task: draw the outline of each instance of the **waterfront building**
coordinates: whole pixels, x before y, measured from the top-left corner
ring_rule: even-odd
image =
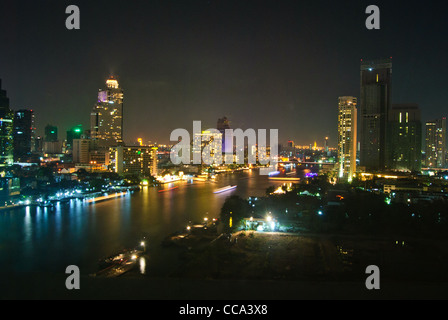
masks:
[[[118,146],[109,148],[110,154],[110,160],[109,165],[111,170],[119,174],[134,174],[144,176],[157,176],[157,169],[158,159],[157,155],[158,151],[157,147],[151,146]]]
[[[344,179],[351,182],[356,173],[356,169],[357,123],[357,98],[350,96],[339,97],[338,104],[338,159],[339,163],[338,170],[338,175],[340,179]]]

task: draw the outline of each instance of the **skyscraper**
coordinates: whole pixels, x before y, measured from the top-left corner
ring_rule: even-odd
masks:
[[[107,148],[123,144],[123,91],[119,86],[118,82],[112,75],[106,82],[106,90],[100,90],[98,94],[98,100],[91,113],[91,136],[95,141],[97,147],[102,148]]]
[[[389,112],[388,123],[388,146],[389,153],[388,168],[399,170],[416,171],[421,171],[422,128],[420,111],[418,105],[414,104],[397,104],[392,106]]]
[[[225,131],[226,129],[230,129],[230,121],[226,118],[228,117],[224,117],[217,120],[217,130],[221,132],[222,136],[222,152],[225,153],[233,153],[233,137],[231,134],[230,139],[226,140]]]
[[[369,61],[361,61],[361,80],[360,103],[360,159],[361,165],[366,167],[369,170],[381,170],[387,168],[387,120],[391,102],[392,64],[392,58],[388,59]]]
[[[448,166],[448,158],[447,121],[446,117],[432,121],[426,123],[425,153],[426,158],[425,163],[426,167],[431,168],[444,168]]]
[[[34,124],[34,114],[33,110],[21,109],[14,113],[13,127],[14,127],[13,131],[14,143],[13,141],[14,151],[14,161],[26,161],[30,159],[32,151],[34,147],[34,135],[35,131]]]
[[[45,128],[45,142],[54,142],[58,140],[58,128],[55,126],[48,124]]]
[[[347,179],[350,183],[356,172],[357,134],[357,98],[350,96],[345,96],[343,97],[339,97],[338,104],[338,152],[339,174],[339,179]]]
[[[1,89],[1,78],[0,80],[0,167],[8,166],[13,164],[13,113],[10,109],[9,100],[6,91]]]
[[[66,149],[69,150],[73,150],[73,140],[77,139],[81,139],[81,138],[83,134],[83,129],[82,125],[78,125],[71,128],[67,131],[66,142]]]

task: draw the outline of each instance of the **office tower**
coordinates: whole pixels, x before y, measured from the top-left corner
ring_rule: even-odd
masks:
[[[32,150],[34,147],[34,134],[35,130],[34,125],[34,114],[33,110],[22,109],[15,112],[14,115],[13,125],[14,129],[13,131],[14,143],[14,161],[28,161],[31,157]]]
[[[58,141],[58,128],[55,126],[48,124],[45,128],[45,142],[53,142]]]
[[[392,106],[389,112],[388,123],[388,138],[389,150],[388,154],[389,158],[388,163],[388,168],[392,169],[408,171],[421,171],[421,165],[422,133],[422,128],[420,111],[418,105],[414,104],[397,104]]]
[[[123,144],[123,91],[119,86],[118,82],[114,77],[110,77],[106,82],[106,90],[100,90],[98,94],[98,100],[91,113],[91,138],[95,140],[97,148],[107,148]]]
[[[118,146],[110,148],[110,165],[112,170],[119,174],[136,174],[142,176],[157,176],[157,164],[158,160],[157,155],[157,147],[149,146]]]
[[[226,129],[230,129],[230,121],[226,118],[228,117],[224,117],[217,120],[217,130],[221,132],[222,136],[222,152],[225,153],[233,153],[233,135],[229,135],[229,139],[226,140],[225,131]]]
[[[81,138],[83,134],[83,129],[82,125],[78,125],[71,128],[71,129],[67,131],[66,144],[66,149],[69,150],[73,150],[73,140],[77,139],[81,139]]]
[[[221,133],[205,130],[200,133],[195,133],[192,140],[193,145],[191,149],[192,154],[192,158],[193,164],[203,164],[210,165],[216,163],[220,164],[223,162],[222,151]]]
[[[10,109],[9,102],[6,91],[1,89],[1,78],[0,80],[0,167],[8,166],[13,164],[13,113]]]
[[[357,129],[357,98],[349,96],[342,97],[339,97],[338,104],[338,150],[339,172],[339,179],[345,179],[351,182],[356,173],[356,163]]]
[[[90,140],[88,139],[73,139],[73,150],[72,155],[73,163],[77,163],[84,164],[89,163],[90,159],[89,158]]]
[[[392,59],[383,59],[385,60],[361,61],[361,80],[360,103],[360,161],[362,166],[369,170],[381,170],[386,168],[387,164],[387,119],[391,101],[392,65]]]
[[[426,167],[431,168],[446,168],[448,165],[448,154],[447,125],[447,121],[446,117],[432,121],[426,122],[425,157],[426,155],[425,163]]]

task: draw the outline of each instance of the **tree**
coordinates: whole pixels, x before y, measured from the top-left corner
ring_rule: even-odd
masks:
[[[242,220],[248,216],[250,211],[250,207],[247,201],[238,196],[234,195],[227,198],[221,209],[220,216],[221,222],[224,224],[225,230],[229,231],[236,228]]]

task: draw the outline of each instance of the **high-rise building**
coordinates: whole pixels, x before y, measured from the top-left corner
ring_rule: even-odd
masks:
[[[338,150],[339,172],[339,178],[351,182],[356,173],[357,135],[357,98],[350,96],[339,97],[338,104]]]
[[[221,133],[217,131],[204,130],[200,133],[195,133],[193,137],[191,152],[192,152],[192,158],[193,164],[205,164],[209,165],[218,163],[221,164],[223,160],[222,155],[222,148]]]
[[[32,151],[34,147],[34,135],[35,131],[34,122],[34,114],[33,110],[22,109],[15,112],[14,115],[13,125],[14,149],[14,161],[23,161],[25,162],[31,158]]]
[[[0,81],[0,167],[8,166],[13,164],[13,117],[13,113],[10,109],[9,100],[6,91],[1,89],[1,78]]]
[[[421,157],[422,141],[422,128],[420,110],[417,104],[396,104],[390,109],[388,119],[388,154],[389,158],[388,163],[388,168],[397,170],[414,171],[420,171],[422,161]]]
[[[97,147],[102,148],[107,148],[120,145],[123,143],[123,90],[119,87],[119,83],[114,77],[110,77],[106,82],[106,90],[100,90],[98,94],[98,100],[91,113],[91,137],[95,142]]]
[[[369,170],[381,170],[387,168],[387,120],[391,102],[392,66],[392,59],[368,61],[361,61],[361,80],[360,103],[360,161],[362,166]]]
[[[110,148],[110,163],[111,169],[119,174],[134,174],[144,176],[157,176],[157,165],[158,161],[157,152],[158,148],[151,146],[118,146]]]
[[[448,158],[447,121],[446,117],[432,121],[426,122],[426,128],[425,151],[425,166],[429,168],[446,168],[448,165]]]
[[[73,139],[73,150],[72,155],[73,163],[75,163],[84,164],[89,163],[90,159],[89,157],[90,141],[89,139]]]
[[[233,135],[229,135],[229,139],[226,139],[225,131],[226,129],[230,129],[230,121],[226,118],[228,117],[224,117],[217,120],[217,130],[221,132],[222,136],[222,152],[225,153],[233,153]]]
[[[53,142],[58,141],[58,128],[55,126],[48,124],[45,128],[45,142]]]
[[[66,142],[66,149],[69,150],[73,150],[73,141],[76,139],[81,139],[81,138],[83,134],[83,129],[82,125],[78,125],[73,127],[67,131]]]

